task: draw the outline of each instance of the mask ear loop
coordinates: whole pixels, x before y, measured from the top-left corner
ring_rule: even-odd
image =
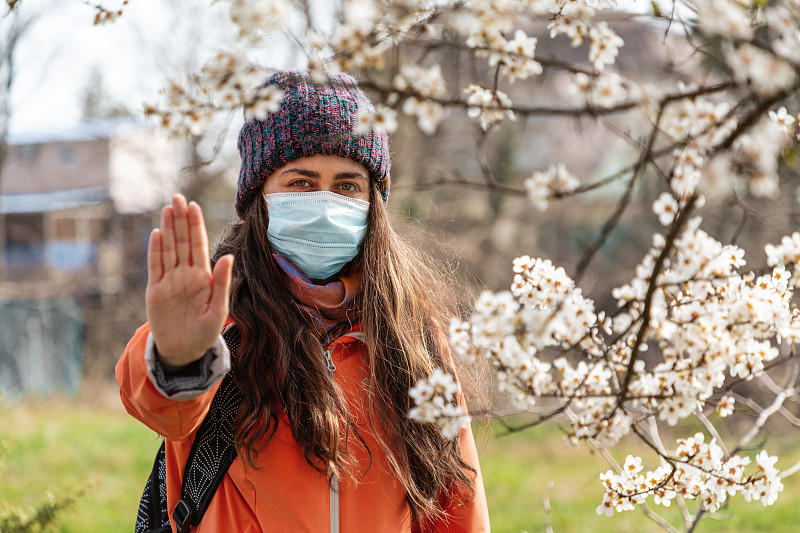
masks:
[[[379,198],[382,202],[382,195],[379,184],[370,177],[370,197],[369,206],[367,210],[366,223],[366,231],[359,247],[359,251],[353,259],[346,267],[351,272],[363,272],[365,249],[366,243],[372,239],[372,233],[374,226],[373,220],[376,216],[373,210],[382,208],[374,204],[374,199]]]

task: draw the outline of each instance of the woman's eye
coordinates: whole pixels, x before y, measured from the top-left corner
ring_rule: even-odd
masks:
[[[359,190],[356,184],[348,182],[347,182],[340,184],[340,188],[345,191],[351,192],[355,192]]]
[[[306,187],[310,185],[309,181],[304,179],[299,179],[301,180],[296,180],[291,183],[290,185],[294,187]]]

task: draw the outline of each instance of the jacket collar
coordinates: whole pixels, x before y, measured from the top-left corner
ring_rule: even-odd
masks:
[[[332,349],[335,346],[358,341],[364,344],[365,340],[365,336],[361,329],[360,322],[357,322],[348,330],[328,345],[328,349]]]

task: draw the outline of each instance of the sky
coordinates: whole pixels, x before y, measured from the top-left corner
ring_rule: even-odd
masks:
[[[95,10],[78,0],[23,0],[25,14],[38,13],[37,21],[20,44],[11,103],[12,111],[11,129],[13,133],[68,127],[80,122],[82,97],[86,89],[92,69],[99,70],[107,94],[111,100],[139,113],[145,101],[154,101],[168,76],[187,72],[199,66],[202,58],[208,57],[215,48],[231,38],[233,30],[222,5],[192,10],[189,4],[198,5],[198,0],[131,0],[120,19],[111,24],[92,26]],[[102,5],[110,7],[120,4],[119,0],[103,0]]]

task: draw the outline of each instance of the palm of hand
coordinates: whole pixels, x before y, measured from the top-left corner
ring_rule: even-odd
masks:
[[[228,296],[232,266],[232,256],[225,256],[219,259],[213,271],[210,267],[207,236],[201,209],[195,202],[188,205],[182,195],[175,195],[171,204],[162,209],[161,228],[152,231],[148,247],[148,282],[146,292],[146,308],[152,334],[162,360],[169,367],[177,367],[196,361],[213,345],[223,326],[228,313]]]

